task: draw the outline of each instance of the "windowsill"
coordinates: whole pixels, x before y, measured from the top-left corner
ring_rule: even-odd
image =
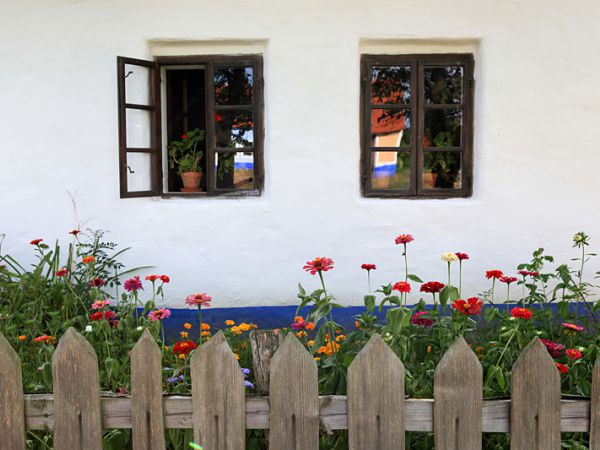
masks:
[[[201,198],[205,199],[224,198],[234,198],[259,197],[262,193],[258,190],[252,190],[250,191],[232,191],[219,193],[210,195],[206,192],[195,192],[191,193],[179,192],[165,192],[159,197],[163,199],[180,198],[184,198],[197,199]]]

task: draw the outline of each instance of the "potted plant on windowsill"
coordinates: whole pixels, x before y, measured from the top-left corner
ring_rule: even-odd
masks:
[[[205,135],[205,131],[197,128],[182,135],[181,140],[172,141],[168,147],[169,161],[169,165],[172,169],[177,167],[177,171],[181,177],[183,183],[182,192],[200,192],[199,188],[202,175],[200,164],[204,151],[198,148],[200,143],[204,140]]]

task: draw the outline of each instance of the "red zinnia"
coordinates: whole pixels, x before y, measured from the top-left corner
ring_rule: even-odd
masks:
[[[334,266],[334,262],[331,258],[325,257],[318,257],[311,261],[307,261],[305,266],[303,266],[303,269],[308,272],[312,275],[314,275],[318,272],[331,270]]]
[[[421,292],[432,293],[439,293],[445,286],[443,283],[435,281],[431,281],[421,285],[420,290]]]
[[[151,274],[153,275],[146,276],[145,279],[146,280],[153,282],[154,282],[160,278],[160,276],[156,274]]]
[[[72,230],[68,233],[74,235],[72,236],[77,236],[80,232],[80,230],[74,229]]]
[[[555,364],[557,368],[561,374],[565,374],[568,373],[568,368],[566,365],[556,362],[555,363]]]
[[[105,285],[105,281],[97,277],[93,279],[92,279],[89,284],[94,287],[100,287],[104,285]]]
[[[396,283],[395,283],[393,287],[393,289],[402,293],[410,293],[411,291],[411,287],[409,283],[404,281],[400,281]]]
[[[36,245],[36,246],[40,244],[42,241],[43,243],[43,239],[35,239],[31,241],[30,242],[31,245]]]
[[[413,314],[411,318],[411,324],[416,325],[425,326],[423,327],[428,327],[432,326],[434,322],[430,319],[426,317],[428,317],[428,312],[424,311],[420,311]]]
[[[189,341],[184,341],[175,343],[172,350],[175,355],[179,355],[182,354],[186,355],[188,354],[193,350],[197,348],[197,346],[193,341],[187,340]]]
[[[540,340],[546,347],[549,353],[552,357],[553,358],[558,358],[561,356],[565,346],[566,345],[558,343],[542,338],[540,338]]]
[[[510,284],[517,281],[517,279],[516,277],[502,276],[501,278],[500,276],[500,281],[507,284]]]
[[[161,281],[164,283],[169,283],[170,281],[170,280],[169,276],[163,274],[163,275],[160,276]]]
[[[374,264],[365,263],[361,265],[361,268],[368,271],[377,269],[376,268],[376,265]]]
[[[512,309],[511,309],[510,313],[513,317],[527,320],[532,318],[532,312],[529,310],[525,308],[516,307]]]
[[[104,316],[102,311],[96,311],[90,315],[90,319],[91,321],[95,321],[102,320]]]
[[[565,352],[567,356],[568,357],[573,360],[576,360],[582,358],[583,355],[582,354],[579,350],[575,349],[569,349],[565,351]]]
[[[402,235],[398,235],[395,239],[395,243],[398,245],[399,244],[406,244],[412,242],[414,239],[412,235],[408,234],[400,234]]]
[[[182,140],[186,140],[187,138],[187,134],[183,134],[181,137]]]
[[[67,268],[63,268],[56,271],[55,275],[58,277],[62,277],[67,275],[68,274],[68,270]]]
[[[458,310],[462,314],[467,316],[476,315],[480,313],[483,306],[483,301],[481,301],[476,297],[473,297],[466,300],[459,299],[453,302],[453,307]]]
[[[462,261],[463,260],[467,260],[469,259],[469,255],[465,253],[459,252],[455,252],[455,254],[458,258],[458,259]]]
[[[216,115],[215,113],[215,121],[217,122],[221,122],[223,120],[223,116],[222,115],[217,113]]]
[[[500,270],[488,270],[490,271],[486,271],[486,275],[485,275],[487,279],[491,279],[492,278],[497,279],[502,277],[503,276],[503,272]]]

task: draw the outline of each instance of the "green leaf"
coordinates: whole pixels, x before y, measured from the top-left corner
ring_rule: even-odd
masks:
[[[375,309],[375,305],[376,297],[373,295],[365,295],[364,298],[364,302],[365,306],[369,312],[373,313]]]
[[[419,276],[413,274],[409,274],[408,277],[408,279],[412,280],[412,281],[420,283],[423,283],[422,279],[418,277]]]

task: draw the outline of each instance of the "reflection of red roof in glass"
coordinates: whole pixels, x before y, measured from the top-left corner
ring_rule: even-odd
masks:
[[[371,134],[386,134],[401,131],[405,129],[405,124],[404,111],[380,109],[375,109],[371,111]]]

